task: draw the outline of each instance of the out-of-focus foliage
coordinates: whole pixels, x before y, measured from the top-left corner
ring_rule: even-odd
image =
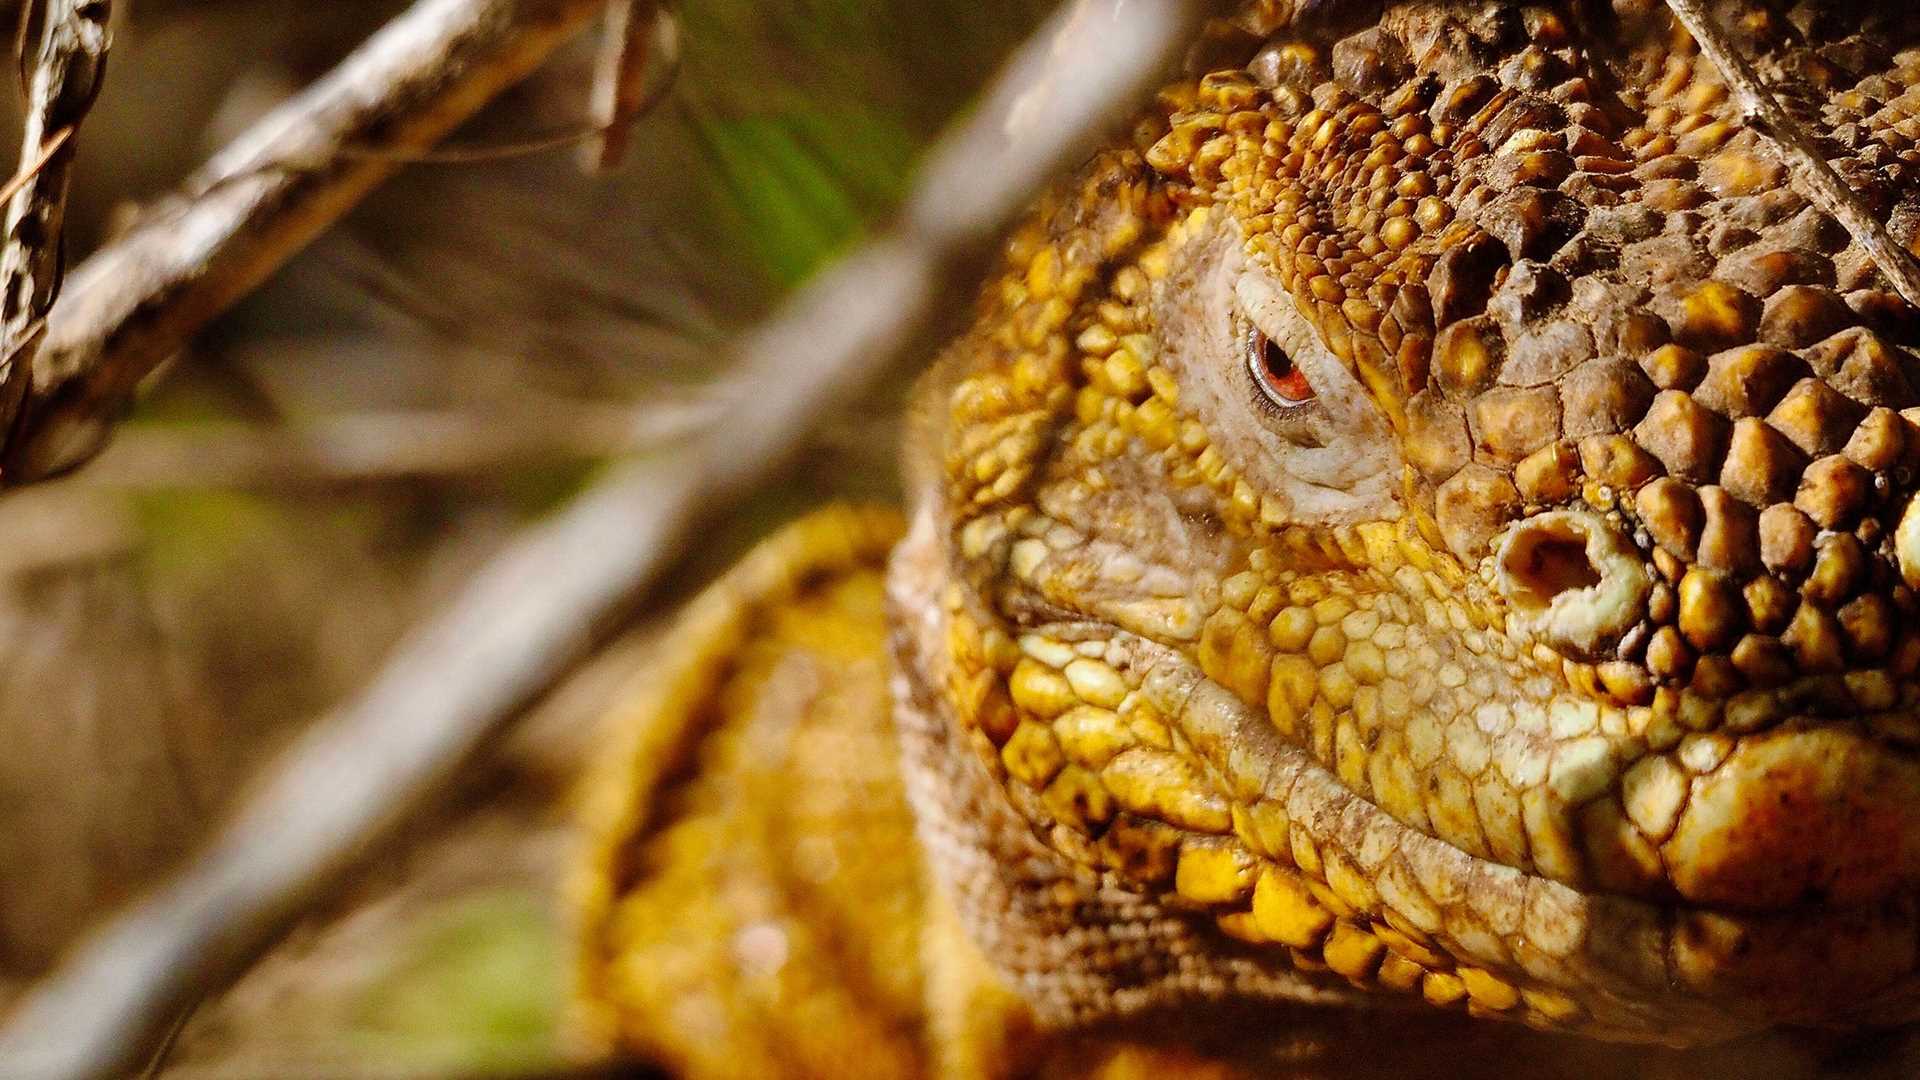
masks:
[[[873,203],[897,199],[913,142],[886,117],[855,108],[832,114],[825,109],[728,119],[689,105],[684,113],[720,183],[710,190],[710,209],[738,249],[748,253],[764,274],[785,287],[798,283],[826,259],[857,237]],[[847,130],[860,133],[861,144],[849,147],[843,141]]]
[[[428,909],[411,928],[411,938],[352,1005],[343,1047],[364,1059],[391,1059],[396,1052],[428,1058],[417,1065],[481,1075],[553,1066],[552,1035],[558,1022],[565,972],[553,962],[561,947],[544,904],[524,891],[501,891],[454,896]],[[441,1047],[441,1061],[431,1061],[434,1046]]]
[[[1031,0],[990,0],[912,4],[838,0],[759,5],[731,0],[686,5],[687,71],[678,102],[716,180],[704,205],[725,230],[725,238],[775,284],[792,285],[855,238],[865,224],[904,196],[913,157],[951,110],[977,84],[986,65],[1031,26],[1046,6]]]
[[[915,158],[1052,5],[1044,0],[688,0],[678,8],[685,55],[670,93],[638,127],[627,167],[612,177],[583,176],[570,153],[407,169],[203,337],[145,400],[124,437],[220,422],[297,426],[336,415],[414,409],[502,416],[530,402],[650,403],[694,398],[725,375],[722,343],[887,215],[909,188]],[[370,483],[316,485],[269,477],[245,491],[206,489],[191,473],[133,494],[81,477],[0,502],[0,529],[49,538],[0,562],[0,624],[25,634],[0,642],[11,681],[30,671],[33,693],[0,699],[0,742],[45,750],[46,769],[0,770],[0,832],[58,819],[39,844],[13,844],[0,905],[0,978],[22,978],[47,965],[91,910],[118,903],[216,821],[245,779],[308,719],[364,681],[393,640],[510,531],[562,500],[605,464],[591,459]],[[551,1059],[561,964],[548,899],[557,873],[550,816],[566,777],[507,766],[471,794],[517,814],[521,829],[419,833],[414,844],[476,845],[467,872],[421,887],[411,856],[382,861],[337,913],[385,897],[380,933],[311,928],[227,1001],[204,1004],[173,1055],[178,1075],[284,1075],[328,1046],[403,1073],[495,1072]],[[113,232],[119,213],[163,192],[198,161],[406,6],[396,0],[147,0],[123,5],[107,87],[82,137],[71,260]],[[849,402],[782,483],[719,526],[682,574],[688,588],[770,524],[828,496],[889,497],[901,375],[865,401]],[[581,125],[595,43],[584,39],[456,136],[465,145],[511,142]],[[6,911],[10,895],[61,899]]]

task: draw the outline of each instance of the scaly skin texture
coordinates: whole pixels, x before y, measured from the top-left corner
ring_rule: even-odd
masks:
[[[925,899],[891,744],[879,562],[900,531],[896,514],[878,512],[825,516],[802,522],[758,550],[687,611],[667,647],[665,679],[649,679],[618,722],[623,737],[606,754],[606,776],[589,790],[584,814],[595,843],[577,882],[575,905],[592,934],[583,951],[584,1034],[599,1044],[615,1040],[700,1076],[915,1075]]]
[[[1054,1031],[1160,1013],[1327,1004],[1436,1008],[1613,1040],[1699,1045],[1785,1025],[1851,1029],[1920,1019],[1920,604],[1920,509],[1910,509],[1920,462],[1920,315],[1895,295],[1857,243],[1792,189],[1762,134],[1743,125],[1720,79],[1662,8],[1623,0],[1615,5],[1387,3],[1366,26],[1297,26],[1261,5],[1237,18],[1252,55],[1168,90],[1128,143],[1102,153],[1014,236],[975,325],[924,382],[909,532],[889,570],[897,736],[931,889],[1024,1005],[1003,1012]],[[1920,215],[1920,15],[1741,4],[1718,14],[1868,206],[1911,246]],[[612,895],[655,888],[628,874]]]

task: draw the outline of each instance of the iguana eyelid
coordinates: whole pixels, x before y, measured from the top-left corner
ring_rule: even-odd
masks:
[[[1181,413],[1202,422],[1215,453],[1247,483],[1271,520],[1320,524],[1378,520],[1397,516],[1398,444],[1382,412],[1299,312],[1275,276],[1249,253],[1239,224],[1223,214],[1182,231],[1164,276],[1153,284],[1149,312],[1162,370],[1176,382]],[[1285,408],[1271,403],[1255,382],[1247,360],[1247,333],[1255,327],[1279,344],[1313,388],[1313,400]]]
[[[1319,338],[1318,334],[1297,311],[1290,295],[1266,273],[1257,268],[1248,268],[1239,273],[1234,286],[1235,298],[1247,319],[1270,340],[1286,351],[1314,388],[1319,399],[1338,412],[1355,404],[1371,407],[1358,383]]]
[[[1378,448],[1392,446],[1392,435],[1380,410],[1298,310],[1290,294],[1258,266],[1240,271],[1234,283],[1234,297],[1246,319],[1285,351],[1315,389],[1314,404],[1325,412],[1327,425],[1340,436],[1325,447],[1302,448],[1289,455],[1291,468],[1298,478],[1312,484],[1347,488],[1356,478],[1386,468]]]

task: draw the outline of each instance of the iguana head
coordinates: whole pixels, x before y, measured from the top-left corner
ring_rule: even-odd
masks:
[[[1812,205],[1661,5],[1397,3],[1359,32],[1300,30],[1256,11],[1234,25],[1259,36],[1251,59],[1172,87],[1127,144],[1105,153],[1014,238],[978,325],[933,382],[932,518],[948,567],[933,685],[951,722],[1046,848],[1099,880],[1205,922],[1212,950],[1431,1005],[1614,1037],[1692,1040],[1775,1024],[1866,1025],[1920,1016],[1920,513],[1912,498],[1920,472],[1920,320],[1849,233]],[[1849,186],[1908,243],[1920,216],[1920,18],[1752,4],[1719,12],[1737,45],[1780,85]]]

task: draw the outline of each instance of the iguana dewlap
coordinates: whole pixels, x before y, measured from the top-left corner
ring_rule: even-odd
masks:
[[[1236,17],[1249,45],[1226,66],[1169,89],[1126,141],[1100,154],[1015,233],[971,329],[922,381],[905,533],[884,513],[829,512],[781,535],[700,602],[643,688],[590,801],[594,851],[583,873],[583,989],[595,1033],[694,1074],[894,1075],[1194,1067],[1220,1042],[1271,1056],[1321,1006],[1400,1016],[1443,1011],[1609,1040],[1701,1046],[1781,1027],[1852,1030],[1920,1020],[1920,675],[1920,320],[1853,236],[1808,202],[1765,135],[1744,123],[1721,78],[1658,2],[1458,4],[1428,0],[1295,25],[1273,4]],[[1920,11],[1903,4],[1748,3],[1715,14],[1851,188],[1903,245],[1920,235]],[[1102,1057],[1101,1045],[1149,1045],[1175,1058]]]

